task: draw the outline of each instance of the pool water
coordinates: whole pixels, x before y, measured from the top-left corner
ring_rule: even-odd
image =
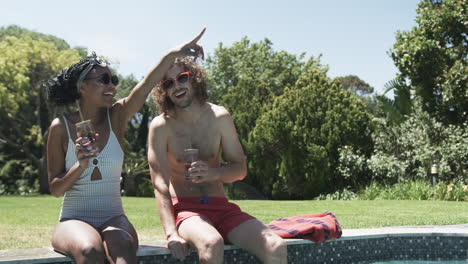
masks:
[[[405,260],[407,261],[383,261],[373,262],[370,264],[467,264],[468,262],[468,260],[466,261],[461,260],[455,261],[444,260],[436,261],[415,260],[409,260],[411,261]]]

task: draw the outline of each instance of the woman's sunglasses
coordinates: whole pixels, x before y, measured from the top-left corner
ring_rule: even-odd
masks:
[[[116,86],[118,85],[119,81],[118,77],[115,75],[110,76],[108,73],[105,73],[99,76],[85,79],[86,80],[98,79],[97,80],[98,82],[104,84],[104,85],[108,85],[111,81],[113,85]]]
[[[171,79],[166,79],[162,81],[161,82],[161,86],[164,91],[166,91],[174,87],[176,81],[178,84],[185,83],[189,80],[191,72],[181,72],[175,79],[169,78]]]

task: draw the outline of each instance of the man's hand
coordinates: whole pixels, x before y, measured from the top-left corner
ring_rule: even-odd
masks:
[[[219,180],[220,176],[220,168],[210,168],[206,162],[199,160],[192,163],[191,166],[188,171],[189,173],[189,178],[192,182],[193,183],[198,183],[209,182]]]
[[[191,249],[189,243],[185,240],[176,234],[174,234],[168,237],[168,247],[174,257],[182,261],[191,253]]]

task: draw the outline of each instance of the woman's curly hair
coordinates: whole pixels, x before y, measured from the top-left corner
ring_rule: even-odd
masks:
[[[60,70],[58,74],[54,77],[46,82],[46,86],[47,96],[49,100],[57,105],[61,106],[70,104],[75,102],[80,96],[77,87],[77,83],[79,78],[81,74],[90,64],[94,63],[99,59],[93,51],[93,54],[67,68]]]
[[[174,63],[174,65],[180,66],[183,70],[191,73],[190,81],[193,88],[195,92],[195,97],[197,101],[201,104],[205,103],[208,99],[208,95],[207,91],[208,83],[206,76],[205,70],[199,65],[194,61],[192,57],[184,57],[182,58],[177,58]],[[161,83],[158,83],[153,90],[153,97],[154,101],[158,108],[160,112],[167,116],[169,111],[174,110],[174,105],[164,89],[161,87]]]

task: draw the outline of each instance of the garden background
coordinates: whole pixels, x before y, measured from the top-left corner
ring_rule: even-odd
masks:
[[[321,56],[309,56],[277,50],[269,39],[253,42],[247,36],[229,45],[221,43],[204,62],[210,84],[209,96],[211,102],[225,106],[232,115],[248,160],[248,177],[243,181],[225,186],[231,199],[307,200],[312,199],[433,199],[467,201],[468,140],[467,125],[468,98],[467,37],[468,18],[466,0],[422,0],[417,8],[416,25],[411,30],[395,32],[395,43],[388,52],[399,72],[385,87],[386,94],[376,94],[373,88],[356,74],[331,78],[328,73],[329,66],[321,63]],[[55,36],[14,25],[0,27],[0,184],[0,195],[14,194],[25,195],[48,192],[45,147],[48,127],[52,119],[62,112],[73,109],[58,109],[47,102],[44,83],[60,69],[78,61],[88,53],[87,47],[71,47],[66,41]],[[122,191],[124,196],[152,196],[146,156],[147,125],[158,112],[149,98],[148,103],[130,121],[126,136]],[[116,70],[121,80],[115,100],[126,96],[139,80],[134,75],[124,76]]]

